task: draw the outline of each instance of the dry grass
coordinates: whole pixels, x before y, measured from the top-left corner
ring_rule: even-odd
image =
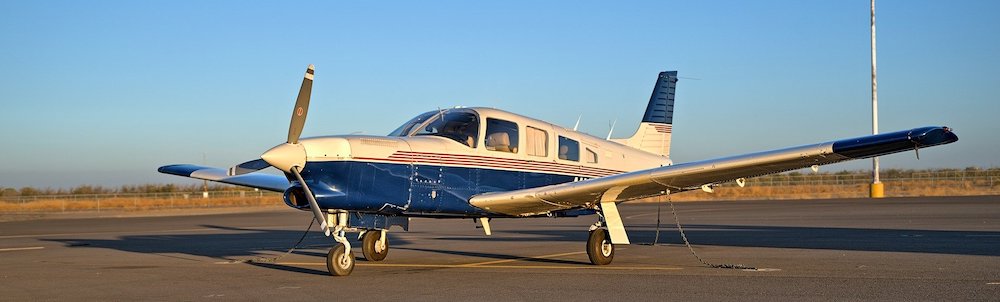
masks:
[[[264,196],[262,197],[238,197],[188,198],[136,198],[132,197],[120,198],[105,198],[80,200],[76,199],[47,199],[25,202],[0,202],[0,213],[49,212],[72,211],[144,211],[166,209],[204,208],[233,207],[247,207],[270,206],[283,204],[280,196]]]

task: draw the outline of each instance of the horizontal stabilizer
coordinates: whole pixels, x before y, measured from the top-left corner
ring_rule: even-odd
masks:
[[[289,187],[290,183],[284,176],[264,173],[250,173],[239,175],[231,175],[227,169],[216,168],[185,164],[162,166],[157,170],[162,173],[218,182],[262,189],[272,191],[283,192]]]

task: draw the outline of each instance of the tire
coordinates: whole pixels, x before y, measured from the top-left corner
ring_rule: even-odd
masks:
[[[597,265],[606,265],[612,262],[614,255],[614,245],[611,243],[609,233],[604,229],[597,229],[590,232],[587,244],[587,253],[592,264]]]
[[[338,243],[332,248],[328,254],[326,262],[329,273],[334,276],[346,276],[351,274],[355,265],[355,261],[353,252],[347,250],[343,244]]]
[[[375,262],[376,261],[381,261],[385,259],[389,250],[388,238],[387,236],[384,245],[384,249],[378,249],[377,245],[379,240],[381,237],[381,231],[372,230],[366,232],[363,237],[362,248],[363,254],[366,260]]]

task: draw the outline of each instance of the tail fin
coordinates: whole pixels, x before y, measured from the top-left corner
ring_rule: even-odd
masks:
[[[672,127],[672,120],[674,108],[675,93],[677,78],[677,70],[660,72],[642,120],[636,133],[630,138],[618,140],[617,141],[631,147],[669,158]]]

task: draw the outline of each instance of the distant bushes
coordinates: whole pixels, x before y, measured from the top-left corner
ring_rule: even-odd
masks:
[[[83,185],[71,188],[44,188],[24,187],[20,188],[0,187],[0,196],[5,197],[55,195],[82,195],[105,194],[130,193],[166,193],[189,192],[200,192],[205,189],[203,185],[199,184],[177,185],[179,184],[143,184],[141,185],[125,185],[118,187],[107,187],[96,185]],[[208,185],[208,191],[234,191],[247,190],[249,188],[230,185],[213,183]]]

